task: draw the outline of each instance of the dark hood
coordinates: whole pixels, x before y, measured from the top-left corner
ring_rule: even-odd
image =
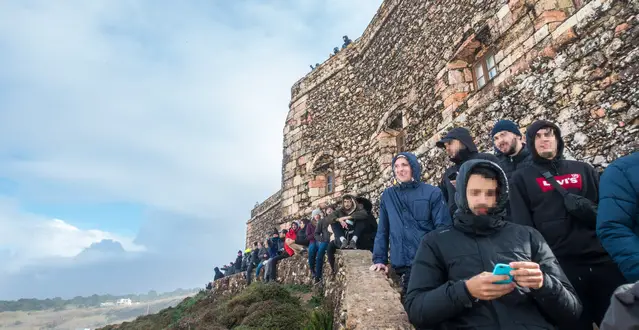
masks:
[[[558,160],[563,158],[564,142],[562,137],[560,128],[558,126],[551,122],[543,120],[538,120],[531,124],[528,128],[526,132],[526,136],[527,146],[529,152],[532,156],[533,161],[537,163],[549,163],[553,161]],[[557,154],[555,159],[551,160],[545,159],[538,155],[535,148],[535,138],[538,131],[545,127],[551,127],[554,131],[555,136],[557,140]]]
[[[453,139],[458,140],[467,148],[460,150],[456,156],[450,159],[453,163],[459,164],[469,159],[471,154],[479,152],[469,132],[466,128],[458,127],[451,130],[439,141],[436,144],[437,147],[444,149],[445,147],[444,143],[453,140]]]
[[[400,156],[404,156],[408,161],[412,171],[413,183],[417,183],[421,182],[421,166],[418,161],[416,156],[412,153],[406,152],[401,152],[393,158],[392,163],[392,174],[394,178],[394,166],[395,162]],[[398,183],[401,185],[412,184],[410,183]]]
[[[454,223],[455,227],[463,231],[478,234],[486,233],[501,228],[505,223],[504,217],[509,195],[508,188],[508,181],[505,172],[495,163],[487,160],[479,159],[474,159],[466,162],[460,167],[456,185],[455,200],[458,209],[454,216]],[[469,207],[466,192],[466,188],[470,175],[471,170],[477,166],[481,166],[490,168],[498,173],[498,179],[499,195],[496,207],[490,210],[486,216],[477,216],[473,214]]]

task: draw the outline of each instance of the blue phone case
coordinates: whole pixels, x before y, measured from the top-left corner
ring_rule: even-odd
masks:
[[[500,281],[494,282],[494,284],[508,284],[512,282],[513,280],[513,276],[509,274],[512,270],[512,269],[509,265],[505,264],[496,264],[493,271],[493,275],[509,275],[510,277],[509,279]]]

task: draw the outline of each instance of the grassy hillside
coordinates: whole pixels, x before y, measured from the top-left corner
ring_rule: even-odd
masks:
[[[253,330],[272,329],[305,329],[309,330],[332,329],[332,316],[323,309],[321,299],[311,293],[310,287],[304,286],[290,286],[275,284],[264,284],[257,282],[234,297],[230,298],[217,298],[208,292],[202,291],[195,296],[184,299],[181,303],[174,307],[165,309],[154,315],[142,316],[133,321],[102,328],[102,330],[192,329],[204,330],[223,329]]]

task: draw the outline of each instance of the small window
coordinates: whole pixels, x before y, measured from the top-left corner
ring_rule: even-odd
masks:
[[[496,77],[498,73],[494,56],[492,53],[488,53],[483,56],[475,63],[474,68],[475,84],[478,90],[479,89],[486,85],[490,81]]]
[[[334,177],[332,173],[329,173],[326,178],[326,189],[327,193],[333,193],[334,189]]]

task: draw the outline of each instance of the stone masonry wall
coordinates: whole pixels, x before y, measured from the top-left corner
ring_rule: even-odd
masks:
[[[251,218],[247,222],[246,244],[246,248],[252,248],[253,242],[263,241],[270,236],[273,231],[273,228],[278,228],[281,221],[281,191],[278,191],[263,202],[257,205],[251,212]]]
[[[489,152],[493,150],[489,133],[495,121],[501,118],[515,120],[523,129],[538,118],[557,122],[562,127],[568,157],[587,161],[601,169],[614,159],[636,149],[639,138],[639,0],[458,0],[420,1],[386,0],[362,37],[345,50],[332,57],[293,86],[291,104],[284,131],[281,202],[281,222],[307,215],[320,202],[336,200],[345,192],[357,192],[377,203],[381,191],[390,184],[390,160],[397,151],[414,151],[422,162],[424,179],[435,185],[449,164],[443,152],[435,147],[435,142],[452,127],[463,126],[471,131],[480,150]],[[484,86],[476,88],[473,64],[489,53],[493,53],[498,75]]]
[[[413,329],[410,325],[408,318],[400,302],[400,295],[393,287],[390,280],[380,273],[370,271],[371,252],[360,250],[346,250],[336,252],[336,274],[331,276],[329,263],[325,264],[325,277],[323,293],[327,307],[333,310],[334,318],[334,329]],[[312,285],[312,280],[309,274],[307,259],[303,256],[297,255],[283,260],[278,263],[278,282],[285,284],[297,284]],[[213,283],[213,295],[234,295],[246,288],[246,281],[243,273],[229,276],[218,280]]]

